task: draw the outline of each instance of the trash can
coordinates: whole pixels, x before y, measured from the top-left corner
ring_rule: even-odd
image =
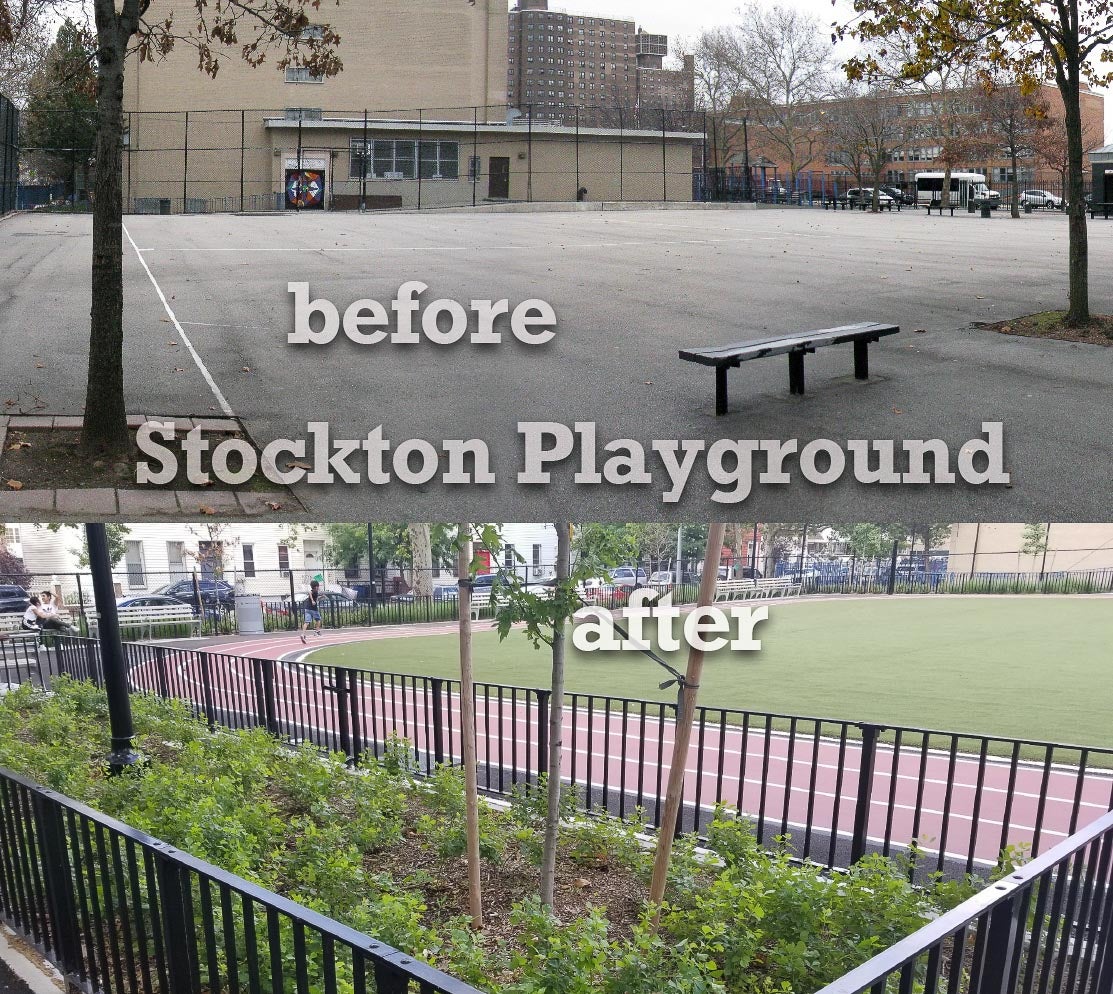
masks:
[[[257,595],[244,594],[235,596],[235,604],[237,627],[238,634],[245,635],[264,634],[265,631],[261,598]]]
[[[171,201],[169,198],[159,199],[159,211],[160,215],[171,215]]]
[[[992,214],[991,213],[992,210],[991,205],[988,201],[982,201],[980,207],[981,218],[991,218]]]
[[[1023,205],[1023,210],[1025,214],[1031,214],[1033,210],[1031,202],[1025,201]]]
[[[968,213],[975,213],[977,205],[977,201],[972,198],[968,200],[967,207]]]

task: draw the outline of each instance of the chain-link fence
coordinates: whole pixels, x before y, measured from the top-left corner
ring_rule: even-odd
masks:
[[[16,199],[19,171],[19,114],[13,103],[0,93],[0,216],[16,209]]]
[[[123,185],[126,213],[200,213],[238,211],[421,209],[519,202],[690,201],[710,185],[701,179],[707,155],[702,112],[624,107],[573,107],[560,119],[542,110],[470,106],[386,111],[298,108],[128,112],[124,118]],[[95,129],[69,111],[39,131],[55,136],[51,147],[25,147],[20,151],[24,175],[36,177],[23,191],[21,207],[87,209]]]

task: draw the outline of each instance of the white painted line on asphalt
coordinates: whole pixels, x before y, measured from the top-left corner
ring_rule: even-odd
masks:
[[[123,226],[123,231],[136,253],[138,259],[148,276],[167,314],[217,401],[226,416],[235,418],[234,412],[191,342],[170,306],[167,299],[126,226]]]

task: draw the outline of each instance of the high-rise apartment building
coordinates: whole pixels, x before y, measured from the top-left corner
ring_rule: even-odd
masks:
[[[548,0],[521,0],[509,14],[508,38],[508,96],[511,106],[525,112],[531,107],[536,120],[570,121],[578,108],[634,109],[656,107],[691,110],[694,103],[694,69],[689,59],[680,71],[663,68],[668,52],[668,36],[645,33],[633,21],[550,10]]]

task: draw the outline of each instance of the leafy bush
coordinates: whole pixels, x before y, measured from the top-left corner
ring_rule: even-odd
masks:
[[[845,873],[827,875],[790,859],[787,845],[770,853],[759,844],[750,824],[727,807],[717,810],[708,831],[709,856],[688,835],[676,841],[666,904],[654,909],[643,901],[651,856],[637,837],[643,823],[583,814],[577,793],[563,790],[560,865],[574,877],[595,874],[594,882],[567,880],[572,890],[617,903],[625,887],[626,919],[616,924],[603,906],[580,902],[578,912],[561,917],[529,897],[497,910],[517,933],[475,934],[459,909],[460,856],[464,848],[462,771],[442,767],[422,777],[412,744],[392,738],[381,761],[368,756],[357,770],[309,745],[289,750],[261,730],[211,732],[185,704],[140,696],[132,700],[138,744],[149,762],[111,778],[103,765],[109,748],[105,699],[95,687],[60,679],[52,696],[23,687],[0,698],[0,764],[82,801],[181,848],[497,994],[805,994],[830,981],[974,892],[975,882],[932,878],[923,890],[909,886],[909,864],[870,855]],[[507,864],[526,868],[539,857],[548,792],[543,784],[516,787],[507,811],[481,803],[480,830],[485,875]],[[319,947],[308,947],[310,987],[322,976]],[[1023,852],[1006,853],[1001,870],[1024,858]],[[351,990],[350,978],[340,975],[339,990]]]

